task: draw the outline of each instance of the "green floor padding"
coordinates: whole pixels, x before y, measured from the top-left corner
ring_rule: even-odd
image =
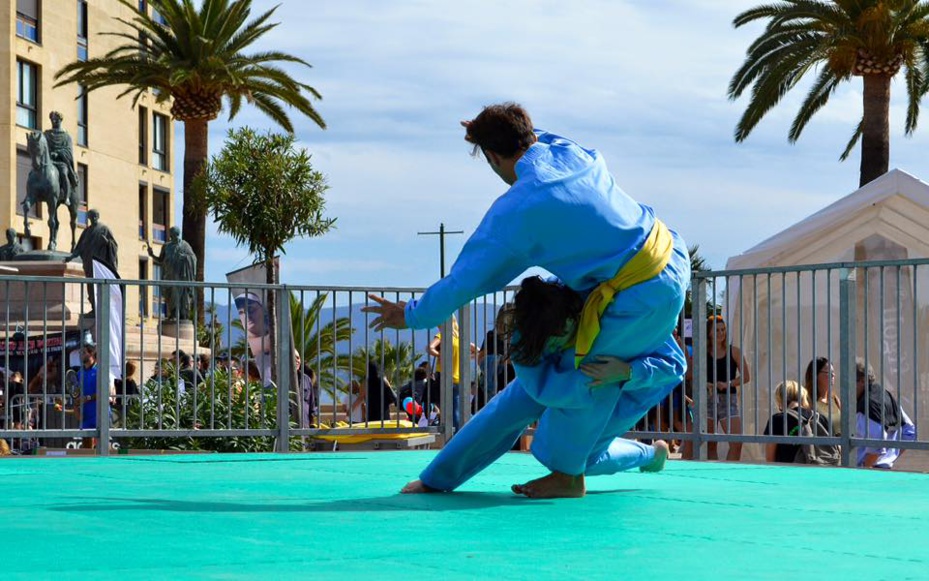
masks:
[[[5,579],[485,579],[842,579],[929,579],[929,475],[831,468],[783,467],[671,461],[662,474],[629,473],[589,478],[587,498],[540,501],[514,497],[508,485],[544,474],[531,455],[510,453],[454,494],[398,495],[399,488],[421,470],[435,453],[403,451],[274,455],[121,456],[106,458],[20,458],[0,461],[0,481],[3,487],[0,534],[4,547],[0,578]]]

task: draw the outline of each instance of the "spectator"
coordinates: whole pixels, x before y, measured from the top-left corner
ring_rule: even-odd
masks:
[[[122,414],[122,410],[130,404],[130,398],[139,394],[139,390],[138,385],[135,379],[135,374],[137,370],[137,365],[132,361],[127,361],[125,368],[125,381],[122,379],[115,379],[114,383],[116,387],[117,394],[114,403],[113,408]]]
[[[890,392],[886,390],[877,382],[873,369],[861,358],[856,358],[857,417],[856,428],[857,437],[889,441],[914,441],[916,436],[914,424]],[[862,467],[892,469],[894,464],[903,452],[897,448],[869,446],[857,448],[857,466]]]
[[[811,397],[815,398],[815,410],[830,421],[833,435],[841,435],[841,405],[838,395],[832,392],[835,379],[835,371],[830,361],[825,357],[817,357],[807,365],[804,381],[804,385]]]
[[[452,404],[453,412],[453,425],[455,430],[459,429],[461,417],[460,384],[460,335],[457,320],[453,315],[452,320],[452,350],[453,400]],[[427,349],[429,355],[436,358],[435,371],[435,383],[441,385],[442,362],[441,355],[442,334],[438,331]],[[472,355],[476,354],[476,347],[472,342],[470,349]],[[439,400],[435,399],[432,403]]]
[[[376,363],[369,361],[366,382],[366,394],[367,414],[366,418],[368,422],[380,421],[389,419],[389,405],[397,406],[398,404],[395,394],[388,380],[382,376]]]
[[[258,367],[254,360],[248,360],[246,368],[246,378],[249,383],[261,383],[261,375]]]
[[[683,351],[687,362],[687,371],[683,382],[675,387],[670,397],[672,406],[672,425],[675,432],[682,433],[691,433],[693,428],[693,414],[692,409],[693,405],[692,394],[693,368],[692,348],[686,344],[680,335],[677,327],[674,328],[673,336]],[[681,458],[687,460],[693,459],[693,440],[683,439]]]
[[[828,418],[815,412],[812,408],[807,389],[798,385],[796,381],[788,380],[778,385],[775,390],[775,398],[779,412],[774,414],[769,420],[764,432],[765,435],[784,436],[796,436],[801,434],[801,423],[808,423],[812,421],[820,423],[820,429],[812,435],[829,434],[831,429]],[[799,463],[802,456],[802,445],[770,443],[766,445],[765,451],[766,461],[781,463]],[[836,461],[838,456],[834,455]]]
[[[420,365],[414,371],[413,379],[404,384],[397,393],[398,400],[402,402],[407,397],[412,397],[417,403],[422,404],[428,388],[428,374],[427,367]]]
[[[230,370],[231,368],[231,358],[228,351],[221,351],[215,359],[215,367],[218,369],[223,368],[221,369]]]
[[[12,429],[24,429],[28,417],[26,401],[26,387],[21,372],[17,371],[13,371],[7,375],[6,390],[10,409],[12,425]]]
[[[515,372],[507,354],[506,338],[499,330],[503,328],[503,318],[507,310],[505,306],[499,310],[495,319],[494,329],[488,330],[477,356],[478,367],[483,374],[487,400],[491,399],[498,391],[503,389],[515,376]]]
[[[182,350],[178,350],[172,353],[172,358],[178,365],[178,393],[184,392],[188,389],[195,389],[198,385],[204,381],[198,369],[194,369],[193,358],[189,354]]]
[[[53,357],[48,357],[46,362],[32,378],[30,379],[27,390],[29,394],[37,394],[48,393],[54,390],[56,385],[59,380],[59,363],[57,359]]]
[[[211,373],[211,356],[205,353],[200,353],[198,356],[197,371],[202,378],[208,377]]]
[[[318,411],[316,394],[318,387],[318,381],[316,371],[309,366],[302,364],[301,356],[297,350],[294,350],[295,363],[299,380],[299,384],[302,389],[301,395],[302,407],[302,412],[299,424],[301,428],[308,428],[314,425]]]
[[[351,380],[350,392],[344,395],[341,402],[344,407],[344,412],[348,417],[350,423],[363,423],[365,416],[366,401],[365,386],[356,380]]]
[[[81,429],[97,429],[97,375],[96,346],[92,343],[85,343],[81,351],[81,359],[82,367],[80,372],[81,386],[81,395],[75,403],[75,408],[80,415]],[[86,436],[82,441],[82,448],[96,448],[96,438]]]
[[[741,434],[742,430],[738,390],[751,379],[749,368],[738,347],[729,345],[726,325],[721,315],[710,316],[707,322],[707,334],[708,344],[706,365],[708,398],[707,415],[707,433],[714,434],[718,423],[724,433],[731,434]],[[726,461],[740,461],[742,444],[738,442],[730,442]],[[708,442],[708,460],[718,460],[717,442]]]

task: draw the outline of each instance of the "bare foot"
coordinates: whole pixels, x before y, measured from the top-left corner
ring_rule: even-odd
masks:
[[[415,480],[406,484],[401,490],[401,494],[411,494],[428,493],[439,492],[439,490],[426,485],[420,480]]]
[[[663,440],[656,440],[653,444],[655,451],[654,459],[648,464],[640,467],[640,472],[659,472],[663,469],[670,452],[669,445]]]
[[[580,498],[586,494],[586,489],[584,475],[574,476],[558,472],[553,472],[548,475],[528,482],[524,484],[515,484],[511,488],[514,493],[526,496],[530,498]]]

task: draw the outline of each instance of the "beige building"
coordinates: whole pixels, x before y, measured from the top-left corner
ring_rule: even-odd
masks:
[[[4,0],[0,2],[0,200],[0,228],[14,227],[26,248],[46,248],[49,242],[48,209],[43,205],[30,211],[32,239],[24,239],[23,201],[26,194],[25,182],[31,166],[26,137],[32,129],[50,129],[49,112],[58,110],[64,118],[62,126],[72,137],[81,201],[76,237],[80,237],[88,208],[99,209],[102,222],[112,230],[119,244],[119,275],[125,279],[158,279],[158,269],[148,257],[144,241],[151,240],[156,256],[173,220],[174,197],[173,126],[168,106],[156,104],[152,95],[144,95],[134,108],[131,94],[118,100],[119,88],[102,89],[79,98],[80,88],[73,85],[55,88],[54,74],[74,59],[100,57],[124,40],[99,34],[126,28],[114,18],[131,19],[133,12],[115,0]],[[131,325],[156,312],[161,302],[150,289],[140,298],[137,286],[128,288],[126,313]],[[58,250],[68,251],[72,243],[67,206],[59,206]]]

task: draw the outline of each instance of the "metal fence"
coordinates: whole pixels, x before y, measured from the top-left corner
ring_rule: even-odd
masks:
[[[328,446],[350,437],[391,438],[420,443],[453,436],[456,408],[462,424],[510,378],[496,345],[493,319],[513,293],[513,288],[474,300],[438,329],[373,332],[369,327],[372,317],[361,312],[371,293],[402,302],[416,298],[424,289],[253,285],[43,277],[5,276],[0,279],[6,347],[0,358],[4,373],[0,435],[21,450],[75,446],[79,439],[95,438],[98,454],[110,454],[113,445],[125,447],[284,451]],[[918,427],[929,420],[925,399],[929,388],[927,279],[929,259],[694,273],[691,302],[681,317],[681,334],[693,356],[688,379],[629,436],[673,438],[693,447],[693,457],[707,458],[715,444],[744,445],[742,459],[761,460],[765,445],[776,443],[822,443],[842,445],[844,465],[855,465],[857,448],[882,445],[879,439],[856,434],[855,357],[862,357]],[[776,412],[775,387],[788,379],[804,385],[807,365],[821,356],[828,359],[836,378],[829,388],[840,404],[826,412],[835,427],[830,437],[766,436],[765,427]],[[708,339],[707,319],[718,314],[728,328],[727,342],[742,351],[733,376],[751,379],[721,392],[706,389],[715,360],[730,355]],[[78,356],[88,338],[97,345],[97,394],[107,393],[111,375],[123,378],[109,395],[95,400],[96,428],[80,429],[81,387],[87,377]],[[190,317],[202,325],[174,321],[161,304],[171,289],[202,288],[207,309]],[[459,374],[439,373],[439,381],[416,385],[416,367],[454,359],[454,341],[441,340],[439,358],[428,354],[438,335],[458,338]],[[251,311],[243,295],[278,305],[274,339],[259,330],[269,322],[262,313]],[[99,291],[119,287],[115,308],[110,292],[97,292],[96,318],[89,319],[88,282]],[[413,390],[422,395],[422,410],[404,410],[403,399],[388,402]],[[913,440],[893,444],[904,449],[929,449],[917,430]],[[369,364],[373,362],[388,381],[367,384]],[[295,352],[316,378],[313,384],[295,364]],[[128,390],[130,376],[138,385],[138,391]],[[114,320],[123,321],[122,330],[109,324]]]

